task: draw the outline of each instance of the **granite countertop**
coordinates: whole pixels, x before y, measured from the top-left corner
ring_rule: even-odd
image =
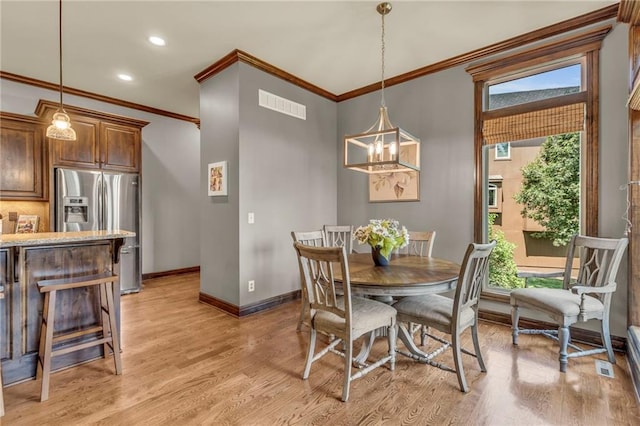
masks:
[[[0,248],[19,246],[32,246],[73,242],[81,242],[99,240],[134,237],[136,235],[134,232],[123,230],[102,230],[98,231],[61,232],[32,233],[16,234],[4,234],[0,235]]]

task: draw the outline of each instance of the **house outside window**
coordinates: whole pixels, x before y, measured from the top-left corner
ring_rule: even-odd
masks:
[[[497,197],[498,199],[498,188],[497,186],[493,184],[489,184],[488,187],[488,206],[490,209],[493,208],[497,208],[498,206]]]
[[[495,149],[495,159],[498,160],[507,160],[511,159],[511,146],[509,142],[505,142],[507,143],[497,143]]]

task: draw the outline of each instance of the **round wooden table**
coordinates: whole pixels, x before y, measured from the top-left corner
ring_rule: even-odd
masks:
[[[349,271],[352,294],[374,296],[407,296],[446,292],[455,288],[460,268],[459,264],[447,260],[431,257],[414,256],[403,254],[392,254],[389,266],[375,266],[370,253],[348,254]],[[342,277],[339,268],[334,268],[335,279],[341,281]]]
[[[446,292],[455,289],[461,265],[447,260],[431,257],[416,256],[403,254],[393,254],[387,266],[376,266],[373,262],[371,253],[348,254],[348,265],[352,294],[369,296],[387,303],[393,303],[393,298]],[[368,334],[359,353],[354,359],[356,367],[360,367],[365,365],[375,338],[385,333],[382,329]],[[398,330],[398,336],[410,352],[417,357],[426,356],[414,343],[412,335],[406,327],[400,326]],[[334,268],[334,278],[338,281],[342,282],[341,268]]]

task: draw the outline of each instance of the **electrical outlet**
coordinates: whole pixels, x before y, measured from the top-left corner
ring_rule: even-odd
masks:
[[[253,292],[255,289],[255,281],[253,280],[249,280],[248,283],[248,292]]]

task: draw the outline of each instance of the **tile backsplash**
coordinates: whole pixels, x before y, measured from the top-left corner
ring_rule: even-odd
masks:
[[[15,233],[16,222],[9,220],[9,212],[15,212],[19,215],[39,215],[39,221],[38,232],[46,232],[51,231],[49,219],[49,202],[27,201],[4,201],[0,201],[0,213],[2,216],[2,234]]]

